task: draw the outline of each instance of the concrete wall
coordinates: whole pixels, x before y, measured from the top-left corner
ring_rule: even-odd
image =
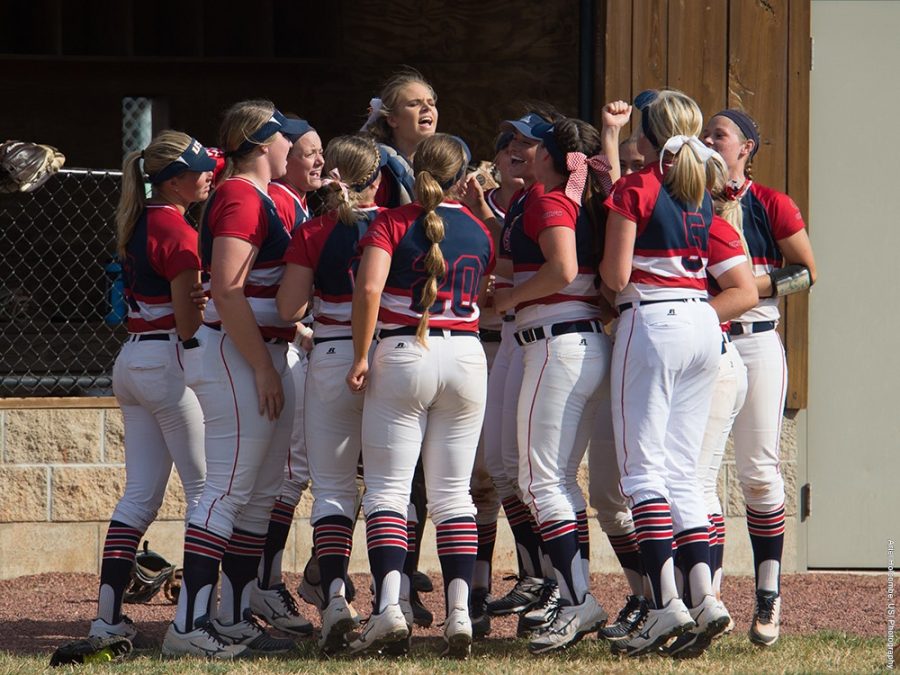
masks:
[[[0,579],[44,572],[75,572],[98,573],[107,521],[124,487],[124,457],[122,420],[118,409],[0,410]],[[726,569],[729,573],[752,574],[749,541],[746,532],[743,501],[737,483],[732,449],[728,448],[720,478],[720,490],[726,510],[727,536]],[[173,562],[181,562],[183,499],[178,477],[174,474],[158,519],[146,534],[153,548]],[[784,568],[788,572],[797,570],[796,539],[796,474],[798,439],[796,420],[787,419],[782,433],[783,469],[788,490],[787,509],[787,539]],[[286,571],[301,571],[311,548],[311,529],[308,522],[311,500],[307,492],[296,511],[296,522],[283,560]],[[596,571],[615,572],[619,569],[607,540],[592,519],[592,568]],[[515,571],[515,559],[509,530],[501,516],[494,564],[498,572]],[[351,571],[367,572],[364,527],[357,527]],[[421,567],[429,571],[439,571],[433,533],[426,535]],[[583,466],[582,483],[587,488],[587,470]]]

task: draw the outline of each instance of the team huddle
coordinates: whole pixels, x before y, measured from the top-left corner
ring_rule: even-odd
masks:
[[[788,374],[777,328],[779,297],[807,289],[815,280],[815,262],[801,215],[789,197],[752,181],[752,161],[761,139],[750,115],[729,108],[706,120],[694,100],[675,90],[645,91],[634,100],[641,131],[621,140],[633,106],[619,100],[603,106],[600,130],[538,101],[522,105],[521,117],[499,123],[491,174],[478,170],[463,138],[437,132],[436,93],[419,73],[407,69],[389,78],[361,130],[323,143],[310,123],[261,100],[239,102],[225,112],[216,150],[181,132],[165,131],[125,159],[116,229],[125,276],[129,335],[115,363],[112,382],[125,421],[126,489],[110,521],[103,554],[97,614],[90,636],[128,638],[138,650],[146,642],[121,609],[139,542],[160,507],[173,462],[184,487],[186,511],[182,589],[161,649],[166,656],[192,655],[220,659],[287,652],[313,631],[282,579],[281,565],[296,506],[309,485],[314,549],[300,593],[320,611],[317,645],[325,654],[404,654],[424,613],[416,568],[425,518],[434,522],[446,606],[444,655],[464,659],[474,640],[489,634],[491,616],[518,614],[518,631],[535,655],[564,649],[594,631],[621,655],[697,656],[734,624],[720,597],[726,521],[715,489],[727,439],[732,433],[756,569],[756,598],[749,639],[763,647],[777,642],[780,622],[780,567],[784,536],[784,486],[779,468],[779,442]],[[623,609],[612,619],[590,592],[587,503],[576,474],[589,447],[589,500],[631,586]],[[368,619],[356,613],[348,568],[359,511],[363,512],[374,599]],[[505,597],[491,595],[491,563],[501,505],[515,542],[519,578]],[[203,201],[199,238],[184,213]],[[288,635],[271,635],[260,621]]]

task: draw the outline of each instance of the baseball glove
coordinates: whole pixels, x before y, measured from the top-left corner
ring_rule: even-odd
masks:
[[[30,192],[42,185],[50,176],[61,168],[65,161],[65,156],[52,146],[10,140],[0,144],[0,193]]]
[[[142,552],[137,554],[133,568],[131,580],[123,595],[123,603],[146,603],[151,599],[169,582],[174,578],[176,568],[167,561],[159,554],[149,549],[147,540],[145,540]]]
[[[64,644],[54,651],[51,657],[50,666],[55,667],[73,664],[83,664],[107,662],[121,660],[132,651],[132,643],[126,637],[110,637],[106,638],[94,637],[89,637]]]

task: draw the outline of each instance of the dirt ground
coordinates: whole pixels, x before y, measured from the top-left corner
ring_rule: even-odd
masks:
[[[0,581],[0,649],[21,654],[49,653],[62,642],[85,635],[96,610],[97,576],[83,574],[43,574]],[[784,634],[806,634],[827,630],[868,637],[886,635],[886,576],[810,573],[784,576],[782,592],[783,600],[782,629]],[[175,609],[160,594],[148,604],[126,605],[125,611],[145,633],[161,640]],[[747,632],[752,611],[753,585],[750,577],[735,577],[724,580],[723,599],[736,621],[736,634]],[[628,591],[624,579],[617,575],[593,575],[592,586],[595,594],[613,617],[618,612]],[[421,596],[435,616],[435,624],[429,629],[416,628],[415,636],[440,636],[438,624],[443,618],[443,596],[440,577],[433,576],[435,591]],[[364,575],[353,575],[358,594],[354,604],[364,616],[370,607],[369,578]],[[491,638],[514,637],[515,617],[493,620]],[[300,601],[301,612],[315,625],[319,623],[317,611]],[[503,595],[514,581],[495,579],[494,595]],[[300,580],[299,575],[287,574],[288,588],[295,589]]]

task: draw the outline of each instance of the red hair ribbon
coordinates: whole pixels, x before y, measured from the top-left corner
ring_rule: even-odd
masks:
[[[583,152],[568,152],[566,156],[566,166],[570,173],[565,188],[565,195],[580,206],[582,202],[582,197],[587,179],[589,168],[597,177],[607,195],[612,191],[612,183],[609,173],[612,167],[606,155],[600,154],[588,158]]]

